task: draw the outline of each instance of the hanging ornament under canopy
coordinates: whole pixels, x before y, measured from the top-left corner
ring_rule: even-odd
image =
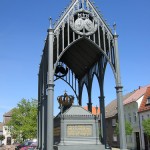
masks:
[[[59,62],[57,66],[56,65],[55,76],[59,78],[66,76],[68,72],[68,68],[63,62]]]

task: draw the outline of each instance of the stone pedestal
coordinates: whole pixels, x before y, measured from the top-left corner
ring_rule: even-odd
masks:
[[[54,120],[54,149],[57,150],[104,150],[105,148],[105,146],[101,144],[99,139],[99,135],[98,118],[90,112],[86,110],[80,106],[72,106],[62,114],[59,114]]]

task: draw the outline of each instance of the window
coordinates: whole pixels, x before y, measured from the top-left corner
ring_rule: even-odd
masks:
[[[117,139],[117,135],[114,134],[113,137],[113,141],[115,141],[116,143]]]
[[[131,114],[129,112],[128,116],[130,124],[132,120],[131,119]]]
[[[150,95],[147,99],[147,100],[146,104],[149,105],[150,105]]]
[[[112,119],[112,126],[116,126],[116,119]]]
[[[137,113],[135,111],[133,114],[134,118],[134,122],[136,122],[137,118]]]

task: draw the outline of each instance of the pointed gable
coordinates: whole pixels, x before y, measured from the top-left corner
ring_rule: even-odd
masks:
[[[117,99],[116,99],[112,101],[106,106],[105,110],[105,114],[106,118],[112,117],[116,115],[118,113],[117,106]],[[128,93],[127,94],[123,96],[123,101],[124,101],[129,98],[129,97],[135,93],[135,91]]]
[[[147,100],[150,96],[150,86],[148,87],[147,87],[146,91],[142,100],[139,110],[139,112],[141,112],[145,111],[150,110],[150,106],[148,103],[147,105]]]
[[[54,27],[54,32],[59,32],[60,28],[61,28],[66,24],[64,23],[68,23],[70,26],[70,17],[75,14],[75,13],[80,11],[87,12],[87,11],[91,13],[98,21],[100,26],[102,26],[113,39],[113,34],[109,26],[105,21],[99,11],[90,0],[72,0],[70,4],[65,10],[57,21],[55,22]]]
[[[136,101],[144,95],[147,89],[147,88],[149,85],[143,87],[139,87],[139,89],[138,89],[133,93],[135,94],[133,94],[129,97],[123,102],[124,106],[126,104],[128,104],[132,102]]]

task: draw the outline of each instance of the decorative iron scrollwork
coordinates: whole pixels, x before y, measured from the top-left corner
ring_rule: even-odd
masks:
[[[70,25],[74,32],[78,33],[76,34],[84,35],[88,36],[96,32],[98,25],[98,21],[96,17],[94,16],[93,15],[93,14],[88,11],[84,10],[79,10],[81,11],[78,11],[70,17]]]

